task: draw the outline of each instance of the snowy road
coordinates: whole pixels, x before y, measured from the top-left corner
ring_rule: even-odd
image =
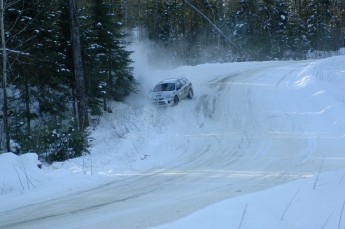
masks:
[[[206,65],[193,68],[182,68],[173,74],[187,76],[193,83],[195,90],[195,97],[190,101],[182,101],[178,106],[167,109],[149,108],[159,125],[160,153],[176,151],[174,160],[143,173],[129,173],[126,179],[116,180],[103,186],[86,191],[40,203],[36,203],[0,212],[0,228],[61,228],[62,224],[69,228],[107,228],[128,229],[152,227],[175,220],[221,200],[261,190],[296,179],[313,176],[318,173],[321,163],[324,170],[344,168],[344,161],[338,158],[345,146],[343,127],[345,120],[339,120],[334,114],[340,112],[344,113],[344,108],[337,106],[318,84],[311,84],[307,71],[313,66],[311,61],[299,62],[280,62],[242,63],[230,64],[228,69],[214,65]],[[148,144],[154,139],[146,139]]]

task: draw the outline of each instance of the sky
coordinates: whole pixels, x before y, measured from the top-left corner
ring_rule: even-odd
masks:
[[[341,55],[317,60],[201,64],[196,66],[153,68],[149,65],[147,46],[134,46],[134,74],[140,84],[139,93],[131,96],[123,103],[112,103],[113,113],[108,113],[92,126],[91,135],[93,139],[91,154],[63,162],[45,164],[40,168],[37,154],[31,153],[18,156],[11,153],[0,154],[0,228],[61,228],[62,222],[70,228],[129,228],[153,228],[157,229],[182,228],[345,228],[345,159],[344,155],[345,139],[345,56]],[[149,99],[149,92],[160,79],[186,77],[193,83],[195,97],[191,100],[183,100],[176,107],[156,108]]]

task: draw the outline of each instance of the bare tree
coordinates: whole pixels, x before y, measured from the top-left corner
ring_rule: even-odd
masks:
[[[88,113],[87,98],[85,90],[85,84],[81,53],[80,41],[79,24],[77,13],[77,6],[75,0],[69,0],[70,18],[71,39],[73,52],[74,67],[74,71],[76,83],[76,90],[77,108],[79,123],[80,130],[84,130],[88,125],[89,127]]]
[[[8,116],[8,109],[7,88],[7,53],[5,35],[5,30],[4,11],[5,9],[3,0],[0,0],[0,17],[1,39],[2,61],[2,72],[3,80],[2,78],[3,96],[3,132],[1,141],[4,149],[5,150],[9,152],[10,150],[10,139],[9,135]]]

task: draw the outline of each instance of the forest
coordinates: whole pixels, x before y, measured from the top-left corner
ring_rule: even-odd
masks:
[[[127,0],[124,6],[125,24],[130,28],[138,28],[142,38],[148,38],[161,47],[165,48],[167,53],[171,53],[172,58],[185,64],[196,64],[204,62],[217,62],[286,59],[304,59],[308,51],[318,50],[323,51],[336,50],[344,45],[345,1],[319,0],[261,0],[242,1],[222,0],[176,0],[165,1],[153,0],[149,1]]]
[[[157,56],[164,52],[168,62],[175,65],[192,65],[208,62],[259,61],[292,59],[297,60],[306,59],[309,52],[318,51],[331,52],[343,47],[345,42],[345,1],[327,0],[183,0],[34,0],[1,0],[0,7],[1,45],[1,59],[0,74],[1,78],[0,107],[1,131],[0,152],[12,151],[18,154],[29,152],[37,152],[46,162],[61,161],[87,154],[91,143],[90,134],[92,121],[106,112],[113,112],[108,105],[113,101],[119,102],[132,93],[137,93],[137,83],[133,75],[131,52],[126,48],[133,39],[152,42],[158,51],[151,54]]]

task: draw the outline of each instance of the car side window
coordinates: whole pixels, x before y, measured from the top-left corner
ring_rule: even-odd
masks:
[[[179,81],[182,85],[183,87],[186,83],[186,81],[184,79],[180,79]]]
[[[182,88],[182,85],[179,80],[178,82],[177,80],[176,85],[176,89],[179,90]]]

